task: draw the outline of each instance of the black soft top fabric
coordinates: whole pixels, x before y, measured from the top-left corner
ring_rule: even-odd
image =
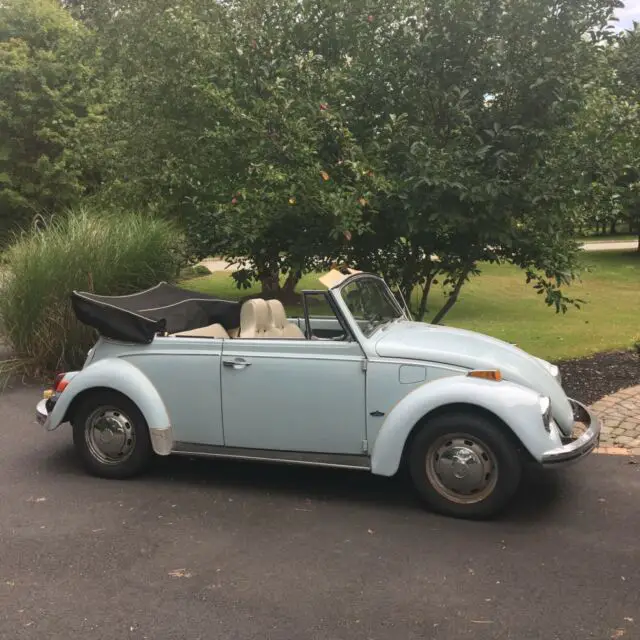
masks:
[[[123,296],[104,296],[91,293],[74,291],[71,296],[72,307],[79,321],[98,330],[101,335],[112,339],[138,343],[150,343],[157,332],[175,333],[218,323],[228,330],[239,326],[241,302],[223,300],[197,292],[186,290],[162,281],[153,288],[140,292]]]

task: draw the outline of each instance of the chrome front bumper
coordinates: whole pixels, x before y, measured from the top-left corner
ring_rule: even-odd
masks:
[[[600,437],[601,427],[601,422],[586,406],[570,398],[576,420],[585,424],[586,428],[581,434],[576,437],[563,438],[566,443],[543,454],[541,462],[544,466],[558,466],[571,463],[581,459],[589,454],[598,446]]]

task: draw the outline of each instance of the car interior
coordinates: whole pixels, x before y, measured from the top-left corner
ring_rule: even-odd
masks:
[[[240,313],[240,324],[238,328],[227,331],[222,325],[217,323],[187,331],[170,334],[179,337],[198,337],[232,339],[269,339],[267,338],[305,339],[305,335],[298,325],[288,320],[282,303],[275,299],[267,300],[260,298],[252,298],[243,304]]]

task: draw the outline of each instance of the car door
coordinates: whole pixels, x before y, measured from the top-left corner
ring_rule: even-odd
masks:
[[[226,446],[258,449],[356,455],[364,453],[366,423],[365,418],[365,379],[364,354],[356,341],[261,339],[236,339],[224,341],[221,376],[224,441]]]
[[[223,339],[188,337],[158,337],[146,350],[127,356],[127,360],[140,369],[152,383],[159,393],[171,420],[174,438],[180,448],[189,444],[223,445],[222,414],[220,396],[220,367]]]

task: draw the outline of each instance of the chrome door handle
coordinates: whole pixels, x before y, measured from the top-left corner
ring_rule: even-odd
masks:
[[[241,370],[251,365],[251,362],[248,362],[241,358],[238,358],[233,360],[223,360],[223,364],[225,367],[232,368],[236,370]]]

